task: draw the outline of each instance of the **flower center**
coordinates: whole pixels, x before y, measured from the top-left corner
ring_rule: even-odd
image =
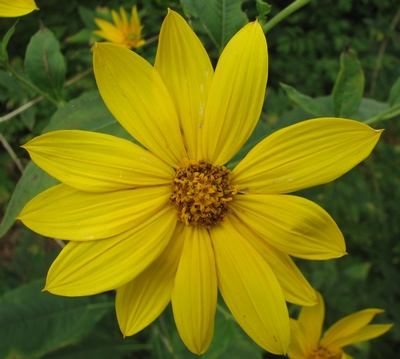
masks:
[[[172,194],[170,199],[170,203],[177,211],[178,218],[188,226],[195,225],[200,225],[209,228],[223,220],[226,214],[230,212],[228,204],[237,192],[237,187],[229,185],[230,175],[230,171],[223,166],[215,166],[203,161],[190,161],[187,166],[177,169],[175,179],[171,182],[172,188]]]
[[[313,352],[309,355],[307,359],[340,359],[342,355],[341,351],[332,351],[327,348],[323,346],[318,346],[317,348],[313,350]]]

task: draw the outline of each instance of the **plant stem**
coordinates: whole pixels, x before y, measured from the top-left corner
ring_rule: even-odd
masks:
[[[270,30],[276,25],[294,12],[296,11],[310,2],[310,0],[296,0],[276,15],[263,26],[263,30],[265,34],[266,33]]]
[[[32,83],[28,81],[23,77],[18,74],[8,63],[7,66],[7,70],[11,76],[13,76],[18,80],[27,86],[41,95],[46,99],[52,103],[58,108],[61,106],[61,103],[56,100],[47,93],[43,91]]]

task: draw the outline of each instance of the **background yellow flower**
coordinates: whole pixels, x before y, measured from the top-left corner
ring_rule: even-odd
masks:
[[[324,302],[321,294],[317,292],[318,304],[311,307],[302,307],[298,320],[290,319],[291,333],[291,343],[289,349],[289,355],[290,359],[352,359],[352,357],[344,352],[342,348],[359,342],[370,340],[386,333],[394,324],[369,324],[375,315],[384,312],[380,309],[366,309],[345,317],[337,322],[329,328],[321,338],[323,324],[325,313]]]

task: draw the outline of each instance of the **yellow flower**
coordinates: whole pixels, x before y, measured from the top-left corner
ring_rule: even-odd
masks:
[[[204,353],[212,340],[218,288],[231,312],[241,326],[261,347],[273,353],[286,353],[290,338],[289,318],[285,300],[302,305],[315,305],[315,292],[293,262],[289,255],[307,259],[327,259],[341,256],[346,252],[343,236],[331,217],[315,203],[286,193],[328,182],[342,175],[368,156],[378,140],[381,132],[355,121],[331,118],[309,120],[276,132],[256,145],[232,172],[223,166],[241,149],[253,130],[261,113],[266,87],[268,61],[266,41],[261,26],[256,22],[248,24],[231,39],[222,54],[215,71],[202,44],[182,17],[170,10],[160,32],[159,45],[154,67],[135,53],[117,45],[106,43],[97,44],[94,49],[94,71],[100,94],[113,115],[144,148],[126,140],[103,134],[83,131],[57,131],[39,136],[25,145],[35,163],[63,183],[41,193],[26,205],[19,217],[31,229],[46,236],[70,240],[50,268],[45,289],[55,294],[71,296],[90,295],[117,288],[116,308],[119,324],[124,335],[133,335],[154,321],[171,301],[178,330],[187,347],[194,353]]]
[[[40,10],[36,5],[34,0],[0,0],[0,17],[17,17],[25,15],[35,10]]]
[[[100,29],[93,32],[95,34],[113,43],[129,48],[139,48],[145,44],[145,40],[141,38],[141,31],[143,27],[140,22],[137,11],[136,6],[133,6],[130,21],[128,20],[126,12],[122,6],[120,8],[120,16],[114,9],[111,12],[114,24],[111,23],[103,19],[95,18],[94,20]]]
[[[382,309],[366,309],[345,317],[338,321],[325,332],[324,336],[320,340],[325,313],[324,302],[320,293],[316,292],[318,300],[318,304],[311,307],[303,307],[300,313],[298,320],[290,319],[291,335],[291,343],[289,349],[289,355],[290,359],[352,359],[352,357],[344,352],[342,348],[349,345],[375,338],[387,332],[394,324],[380,324],[368,325],[376,314],[384,312]]]

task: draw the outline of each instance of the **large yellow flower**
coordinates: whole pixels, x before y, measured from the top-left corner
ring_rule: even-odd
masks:
[[[129,21],[126,12],[123,7],[120,7],[120,16],[114,9],[111,12],[114,24],[111,23],[103,19],[95,18],[94,20],[100,29],[93,32],[95,34],[113,43],[118,44],[127,48],[139,48],[145,44],[145,40],[141,38],[141,33],[143,26],[141,25],[136,6],[133,6]]]
[[[317,292],[318,304],[311,307],[303,307],[300,313],[298,320],[290,319],[291,333],[291,342],[289,350],[289,355],[290,359],[352,359],[352,357],[344,352],[341,348],[360,342],[370,340],[386,333],[394,324],[380,324],[368,325],[375,315],[384,312],[380,309],[366,309],[345,317],[338,321],[327,330],[321,340],[322,329],[325,313],[324,302],[321,294]]]
[[[310,201],[286,193],[328,182],[342,175],[368,156],[381,133],[357,121],[329,118],[309,120],[276,132],[258,144],[231,173],[223,166],[242,148],[258,121],[265,95],[268,62],[266,41],[261,26],[256,22],[248,24],[233,37],[221,55],[215,72],[201,43],[182,17],[170,10],[161,28],[158,50],[154,67],[133,52],[115,44],[101,43],[94,48],[94,71],[100,93],[109,109],[118,120],[146,149],[126,140],[103,134],[80,131],[58,131],[39,136],[25,145],[35,163],[63,183],[40,194],[26,205],[19,217],[30,228],[46,236],[70,240],[50,268],[45,289],[55,294],[73,296],[94,294],[117,288],[116,307],[119,324],[124,335],[133,335],[156,319],[171,300],[178,331],[188,348],[195,353],[204,353],[212,340],[218,288],[231,312],[241,326],[260,346],[273,353],[286,353],[289,344],[290,328],[285,300],[302,305],[315,305],[316,299],[314,291],[288,255],[309,259],[327,259],[341,256],[346,252],[343,236],[333,220],[322,208]]]
[[[40,10],[36,5],[34,0],[0,0],[0,17],[17,17],[25,15],[35,10]]]

